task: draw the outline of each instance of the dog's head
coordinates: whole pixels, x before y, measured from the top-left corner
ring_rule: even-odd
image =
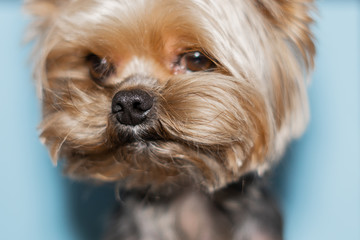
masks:
[[[190,183],[211,190],[221,187],[250,171],[264,171],[282,154],[288,142],[302,133],[308,118],[306,87],[306,78],[313,65],[314,46],[309,26],[312,22],[309,12],[312,7],[312,0],[293,1],[253,0],[236,1],[228,0],[57,0],[27,0],[26,9],[35,16],[29,32],[37,41],[34,56],[36,60],[35,73],[39,94],[43,103],[43,120],[40,127],[42,139],[50,151],[54,164],[60,157],[66,159],[66,170],[71,176],[98,179],[105,181],[121,181],[128,187],[158,186],[170,184]]]

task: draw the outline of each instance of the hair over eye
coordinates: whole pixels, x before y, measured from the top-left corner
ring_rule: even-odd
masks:
[[[113,74],[115,73],[115,67],[106,57],[102,58],[96,55],[91,53],[86,58],[87,63],[89,68],[89,73],[92,79],[98,84],[105,84],[107,79]]]

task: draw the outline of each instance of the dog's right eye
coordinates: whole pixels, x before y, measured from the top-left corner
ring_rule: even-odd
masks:
[[[206,55],[200,51],[189,51],[179,55],[179,57],[173,66],[173,70],[174,74],[181,74],[193,72],[206,71],[213,71],[216,67],[215,61],[210,58]]]
[[[114,65],[109,62],[106,58],[101,58],[98,56],[94,54],[89,54],[86,58],[87,64],[88,62],[89,72],[91,77],[96,83],[101,84],[99,85],[105,84],[106,79],[110,77],[115,71],[115,69]]]

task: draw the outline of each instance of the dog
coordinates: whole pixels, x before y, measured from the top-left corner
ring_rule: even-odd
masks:
[[[47,146],[54,165],[63,158],[65,171],[70,177],[98,182],[117,182],[122,200],[104,239],[282,239],[282,222],[280,212],[260,180],[281,158],[289,142],[303,133],[308,121],[308,104],[306,86],[314,64],[315,48],[313,35],[310,28],[313,21],[311,14],[315,3],[311,0],[89,0],[26,0],[25,10],[33,16],[28,32],[28,38],[35,41],[33,56],[37,91],[43,107],[43,118],[40,127],[40,139]]]

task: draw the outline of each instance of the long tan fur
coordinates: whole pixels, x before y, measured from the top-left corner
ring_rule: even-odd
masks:
[[[33,54],[37,60],[34,68],[39,94],[43,102],[43,121],[40,127],[41,137],[48,148],[55,164],[60,156],[65,159],[67,172],[72,176],[97,179],[104,181],[122,181],[126,187],[142,187],[150,185],[155,188],[171,184],[193,184],[211,191],[236,180],[245,173],[255,170],[263,172],[281,157],[288,142],[302,133],[308,120],[308,109],[306,91],[307,77],[313,66],[314,48],[313,38],[309,26],[313,22],[310,14],[313,4],[311,0],[293,1],[277,0],[246,0],[242,1],[226,0],[134,0],[130,1],[112,0],[29,0],[26,4],[27,10],[35,16],[29,36],[34,38],[37,44]],[[156,113],[150,125],[119,129],[111,115],[111,99],[118,90],[139,88],[154,95],[156,99]],[[171,64],[179,49],[200,49],[217,62],[217,68],[212,72],[203,72],[175,74],[171,71]],[[111,60],[116,67],[116,74],[110,78],[108,86],[98,86],[90,77],[85,58],[90,52]],[[125,145],[121,139],[135,133],[139,140]],[[146,140],[149,135],[157,137]]]

